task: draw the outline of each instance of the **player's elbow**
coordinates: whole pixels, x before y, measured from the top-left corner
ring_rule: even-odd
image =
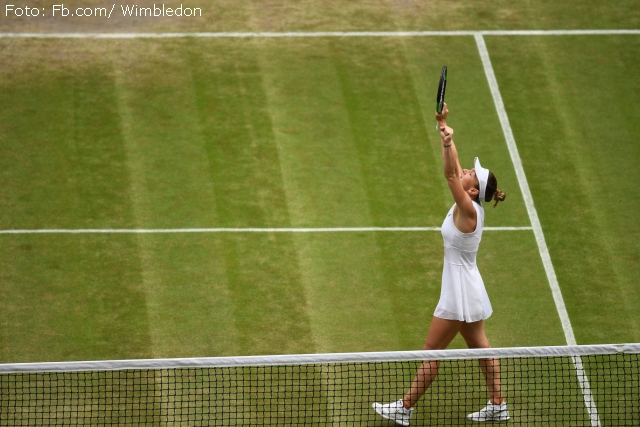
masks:
[[[455,172],[454,170],[448,171],[449,170],[444,170],[444,176],[445,178],[449,183],[454,182],[454,181],[457,177]]]

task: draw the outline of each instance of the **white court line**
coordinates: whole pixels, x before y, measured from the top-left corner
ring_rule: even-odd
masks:
[[[316,32],[188,32],[166,33],[0,33],[0,38],[26,38],[49,39],[117,39],[164,38],[307,38],[330,37],[422,37],[445,36],[543,36],[576,35],[640,35],[640,30],[634,29],[624,29],[616,30],[612,29],[594,30],[498,30],[476,31],[389,31],[385,32],[363,31],[350,31],[342,32],[338,31]]]
[[[334,232],[365,232],[388,231],[392,232],[425,231],[440,231],[440,227],[339,227],[337,228],[190,228],[168,229],[30,229],[0,230],[0,234],[109,234],[123,233],[142,234],[179,233],[286,233],[311,233]],[[485,227],[484,231],[531,231],[532,227]]]
[[[484,69],[495,105],[518,180],[542,260],[545,271],[551,288],[553,297],[566,339],[568,345],[572,346],[576,345],[575,337],[547,246],[522,163],[504,105],[487,48],[482,35],[477,34],[475,38]],[[589,382],[584,370],[581,358],[576,355],[573,360],[580,386],[583,394],[585,405],[589,414],[592,427],[601,427],[596,405],[593,399]]]

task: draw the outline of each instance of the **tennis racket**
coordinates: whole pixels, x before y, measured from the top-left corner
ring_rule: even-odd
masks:
[[[444,107],[445,95],[447,79],[447,66],[443,66],[441,73],[437,94],[436,99],[436,110],[438,113],[442,113]],[[436,129],[439,130],[438,125],[436,125]]]

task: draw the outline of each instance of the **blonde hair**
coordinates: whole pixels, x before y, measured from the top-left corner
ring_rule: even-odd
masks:
[[[506,197],[505,193],[498,189],[496,189],[493,195],[493,198],[492,198],[495,202],[493,205],[494,209],[496,207],[499,201],[504,201]]]

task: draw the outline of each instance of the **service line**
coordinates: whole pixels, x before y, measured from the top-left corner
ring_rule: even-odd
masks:
[[[440,231],[440,227],[328,227],[326,228],[185,228],[163,229],[12,229],[0,230],[0,234],[116,234],[120,233],[137,234],[187,233],[320,233],[343,232],[409,232]],[[485,227],[483,231],[531,231],[532,227],[528,226],[520,227],[513,227],[509,226],[503,227]]]

